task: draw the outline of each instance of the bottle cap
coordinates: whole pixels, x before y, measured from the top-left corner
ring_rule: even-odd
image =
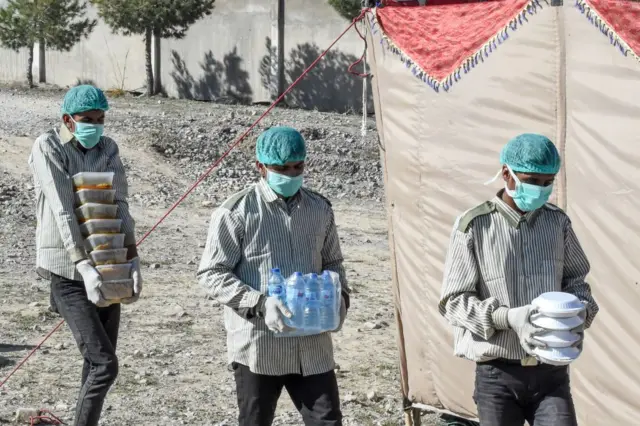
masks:
[[[279,274],[281,272],[279,268],[273,268],[271,272],[275,274]]]

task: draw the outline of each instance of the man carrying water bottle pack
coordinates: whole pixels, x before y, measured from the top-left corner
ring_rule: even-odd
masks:
[[[209,294],[225,306],[224,318],[227,335],[228,358],[235,376],[239,409],[239,426],[270,426],[274,419],[277,402],[284,386],[302,416],[305,426],[342,426],[342,419],[331,337],[329,333],[300,337],[276,337],[286,329],[284,320],[292,315],[280,298],[266,296],[271,270],[278,267],[285,278],[297,272],[307,274],[331,271],[338,275],[342,286],[339,330],[342,326],[349,306],[349,293],[333,211],[330,203],[322,196],[302,186],[306,155],[305,141],[299,131],[286,127],[272,127],[259,136],[256,148],[257,158],[256,165],[261,177],[259,182],[229,198],[213,213],[206,245],[198,272],[199,281]]]

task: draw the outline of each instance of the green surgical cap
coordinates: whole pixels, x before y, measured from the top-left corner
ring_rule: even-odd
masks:
[[[272,127],[261,134],[258,138],[256,146],[256,157],[259,162],[266,165],[272,165],[283,166],[288,163],[302,161],[306,160],[306,150],[304,138],[297,130],[289,127]]]
[[[94,110],[108,111],[109,107],[107,99],[102,90],[91,85],[80,85],[72,88],[66,93],[62,104],[61,111],[62,115],[68,114],[72,115]]]
[[[537,134],[526,133],[515,137],[508,142],[501,151],[500,158],[501,164],[507,165],[515,172],[541,174],[557,174],[560,169],[561,161],[559,153],[551,140],[545,136]]]

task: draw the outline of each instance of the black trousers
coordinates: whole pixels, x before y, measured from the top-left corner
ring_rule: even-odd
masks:
[[[577,419],[571,394],[568,366],[560,367],[548,365],[529,366],[497,361],[477,364],[474,396],[481,426],[524,426],[525,419],[531,426],[577,426]]]
[[[118,372],[118,360],[115,352],[120,320],[120,304],[115,304],[105,308],[98,308],[88,300],[83,282],[70,280],[53,274],[51,281],[51,295],[57,309],[68,325],[74,337],[84,359],[81,387],[76,407],[74,426],[98,426],[103,405],[107,392],[116,379]]]
[[[276,376],[259,375],[251,372],[249,367],[239,364],[232,364],[236,383],[239,412],[238,426],[271,426],[274,419],[277,403],[283,388],[287,390],[295,406],[301,414],[305,426],[342,426],[342,418],[337,380],[334,371],[322,374],[309,376],[296,375]]]

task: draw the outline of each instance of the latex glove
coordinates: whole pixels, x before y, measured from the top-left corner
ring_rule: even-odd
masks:
[[[132,265],[131,271],[131,275],[133,280],[133,296],[122,300],[122,304],[128,304],[135,303],[139,299],[142,289],[142,284],[143,282],[140,269],[140,259],[137,257],[134,258],[129,261]]]
[[[82,276],[88,299],[97,306],[104,306],[106,303],[100,291],[100,287],[102,286],[102,278],[91,262],[88,260],[83,260],[76,265],[77,272]]]
[[[339,326],[332,332],[336,332],[340,331],[343,325],[346,318],[347,312],[346,303],[344,297],[341,297],[340,315],[340,319]]]
[[[536,309],[531,305],[527,305],[522,307],[508,309],[508,322],[510,327],[515,331],[519,338],[520,343],[523,348],[529,355],[534,356],[533,349],[536,347],[546,347],[545,344],[535,339],[535,336],[545,332],[545,330],[535,326],[531,323],[530,319],[533,314],[536,313]]]
[[[263,310],[266,325],[273,333],[280,333],[288,330],[291,328],[284,324],[283,317],[291,318],[292,314],[281,300],[275,297],[267,297],[264,303]]]

